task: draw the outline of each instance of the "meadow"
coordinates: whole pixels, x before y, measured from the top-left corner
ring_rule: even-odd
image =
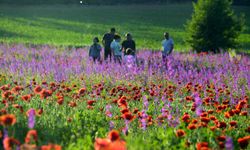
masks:
[[[57,46],[68,46],[73,47],[90,46],[93,37],[98,36],[100,39],[104,33],[109,31],[110,27],[116,27],[119,34],[124,35],[128,32],[132,33],[137,43],[139,49],[151,49],[158,50],[161,48],[160,43],[163,37],[163,33],[167,31],[171,34],[175,42],[175,47],[176,51],[189,51],[190,49],[189,45],[184,42],[187,36],[184,26],[187,20],[191,18],[192,8],[192,4],[188,3],[182,4],[158,5],[143,5],[95,6],[73,5],[0,5],[0,42],[5,43],[24,43],[28,45],[43,45],[45,44]],[[238,52],[242,50],[246,52],[250,49],[250,9],[246,6],[233,6],[237,14],[245,13],[246,22],[246,28],[239,38],[240,46],[237,48]]]
[[[49,46],[44,46],[37,48],[30,48],[23,45],[7,45],[0,45],[0,102],[0,138],[4,141],[0,143],[0,148],[10,149],[18,148],[22,150],[31,149],[54,150],[67,149],[71,150],[92,149],[100,150],[115,149],[123,150],[127,149],[134,150],[191,149],[249,149],[250,131],[249,113],[250,81],[250,58],[246,56],[232,56],[227,53],[215,55],[205,54],[187,54],[175,53],[167,58],[166,62],[161,61],[161,52],[145,50],[139,51],[138,59],[144,58],[145,61],[137,65],[129,64],[120,65],[113,63],[94,63],[88,57],[88,49],[76,49],[64,50]]]
[[[250,123],[249,119],[250,107],[250,57],[244,54],[238,55],[232,52],[216,54],[187,52],[191,48],[184,41],[187,36],[183,25],[191,17],[192,5],[188,4],[154,5],[134,5],[102,6],[60,5],[0,5],[0,12],[0,149],[11,150],[15,149],[26,150],[143,150],[190,149],[202,150],[213,149],[250,149]],[[138,60],[137,64],[124,62],[120,65],[113,62],[107,62],[103,61],[94,63],[88,56],[88,47],[92,42],[92,38],[96,36],[100,37],[112,27],[116,27],[121,36],[130,31],[137,42],[138,51]],[[246,28],[239,38],[241,44],[236,51],[249,53],[250,45],[250,8],[243,6],[234,6],[235,11],[239,14],[244,12],[246,20]],[[175,51],[163,62],[160,50],[164,31],[169,31],[175,42]]]

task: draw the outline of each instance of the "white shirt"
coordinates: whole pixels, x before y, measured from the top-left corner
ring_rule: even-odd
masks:
[[[114,51],[114,55],[117,56],[122,56],[122,53],[121,48],[122,48],[120,43],[114,40],[113,41],[110,46],[113,51]]]
[[[164,54],[169,54],[171,50],[172,46],[173,48],[174,43],[172,39],[172,38],[167,39],[169,40],[166,39],[162,41],[163,53]]]

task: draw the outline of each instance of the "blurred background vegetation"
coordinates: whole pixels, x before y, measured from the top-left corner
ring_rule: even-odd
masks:
[[[124,4],[138,4],[155,3],[153,4],[162,3],[181,3],[185,2],[198,1],[196,0],[82,0],[84,4],[87,4],[92,5],[92,4],[96,5],[100,5],[104,4],[105,5]],[[80,0],[0,0],[0,4],[25,4],[23,5],[30,4],[79,4]],[[236,5],[250,5],[250,0],[235,0],[232,2]]]
[[[82,0],[84,4],[80,4],[80,0],[21,0],[17,1],[13,0],[0,0],[0,43],[14,44],[19,43],[26,44],[41,45],[48,44],[54,46],[68,46],[76,47],[89,46],[92,42],[92,38],[96,36],[102,38],[103,34],[109,31],[110,27],[115,27],[124,40],[126,32],[131,32],[137,44],[138,49],[146,49],[159,50],[161,47],[161,42],[163,38],[163,33],[167,31],[175,42],[175,51],[189,51],[191,47],[185,41],[188,37],[185,27],[188,19],[190,19],[193,12],[192,0],[106,0]],[[246,27],[238,39],[240,45],[236,51],[241,51],[250,52],[250,7],[246,5],[250,0],[237,0],[237,4],[245,4],[243,5],[234,5],[233,9],[237,15],[244,14],[246,22]],[[126,3],[130,5],[121,5]],[[165,3],[160,5],[158,3]]]

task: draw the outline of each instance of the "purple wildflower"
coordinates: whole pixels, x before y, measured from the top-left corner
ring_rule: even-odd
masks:
[[[226,137],[225,148],[228,150],[233,150],[234,148],[233,139],[230,137]]]
[[[28,112],[28,126],[30,129],[34,128],[35,124],[35,116],[36,114],[35,109],[29,109]]]

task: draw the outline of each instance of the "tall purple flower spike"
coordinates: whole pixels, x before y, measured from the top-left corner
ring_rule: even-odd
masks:
[[[35,116],[36,114],[35,109],[30,109],[28,112],[28,126],[30,129],[34,128],[35,124]]]
[[[225,148],[228,150],[234,150],[234,148],[233,139],[230,137],[226,137]]]

